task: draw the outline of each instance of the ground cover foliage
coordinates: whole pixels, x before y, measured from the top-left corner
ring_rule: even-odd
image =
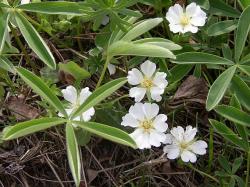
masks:
[[[250,156],[249,137],[250,113],[250,90],[249,85],[250,63],[250,0],[244,0],[177,0],[114,0],[50,1],[30,0],[14,1],[1,0],[0,6],[0,186],[228,186],[236,186],[245,187],[249,186]]]

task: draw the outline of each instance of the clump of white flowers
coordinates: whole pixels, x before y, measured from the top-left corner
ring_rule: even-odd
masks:
[[[198,27],[200,26],[204,26],[206,21],[206,13],[202,10],[201,10],[200,6],[196,5],[196,3],[190,3],[186,8],[182,8],[179,4],[175,4],[174,6],[170,7],[166,15],[166,18],[169,22],[170,31],[172,31],[174,33],[184,33],[188,32],[197,33],[198,31]]]
[[[66,113],[70,116],[77,108],[85,102],[85,101],[91,94],[88,87],[82,89],[80,93],[78,93],[75,87],[71,86],[67,86],[66,89],[63,89],[62,92],[64,99],[68,101],[70,103],[69,107],[65,109]],[[95,113],[95,111],[93,107],[91,107],[91,108],[84,112],[80,115],[74,118],[73,120],[78,121],[89,121],[91,118]],[[61,117],[64,117],[62,113],[57,114]]]
[[[173,128],[167,136],[167,139],[165,143],[170,144],[165,146],[163,150],[167,155],[168,159],[175,159],[181,157],[181,159],[185,162],[190,162],[194,163],[197,159],[196,154],[198,155],[202,155],[206,154],[207,143],[204,141],[200,140],[196,141],[195,137],[197,132],[197,129],[190,126],[187,126],[185,132],[183,128],[184,127],[178,126]]]
[[[151,146],[159,147],[160,146],[162,142],[166,141],[166,137],[167,137],[165,133],[168,127],[167,122],[166,124],[167,118],[167,116],[163,114],[158,114],[159,112],[159,106],[156,104],[145,103],[145,104],[140,103],[136,103],[135,105],[130,107],[129,112],[129,113],[125,115],[122,119],[122,121],[121,125],[136,128],[134,132],[130,134],[131,136],[135,141],[138,147],[138,148],[142,149],[147,148],[151,148]]]
[[[166,73],[162,72],[158,72],[156,69],[156,64],[148,60],[143,63],[140,66],[141,71],[135,68],[128,72],[128,83],[136,87],[131,88],[129,92],[130,97],[134,97],[136,102],[140,102],[145,96],[146,95],[150,97],[152,99],[157,101],[157,102],[161,100],[162,98],[161,96],[164,92],[165,87],[169,84],[168,83],[166,79]]]

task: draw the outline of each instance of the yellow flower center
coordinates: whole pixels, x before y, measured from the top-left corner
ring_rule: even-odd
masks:
[[[190,18],[184,14],[184,16],[183,14],[180,20],[180,23],[183,27],[188,25],[190,22]]]
[[[190,145],[188,143],[182,142],[179,144],[181,150],[183,150],[188,149],[186,148]]]
[[[146,132],[150,132],[150,131],[153,127],[152,121],[150,120],[144,120],[146,121],[142,121],[140,124],[140,125],[144,130]]]
[[[145,88],[151,88],[153,85],[153,81],[152,80],[148,78],[144,78],[144,79],[141,84],[142,87]]]

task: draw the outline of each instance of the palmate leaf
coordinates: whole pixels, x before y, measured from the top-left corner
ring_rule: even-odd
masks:
[[[106,98],[116,91],[118,89],[124,85],[127,81],[127,79],[125,78],[121,78],[114,80],[107,83],[96,89],[86,100],[73,114],[70,118],[74,119],[74,117],[78,116],[90,108],[94,106],[99,103]]]
[[[232,66],[225,71],[215,80],[210,89],[208,95],[206,103],[206,109],[209,111],[213,109],[220,101],[223,98],[224,94],[226,91],[236,70],[236,66]]]
[[[19,123],[13,126],[6,127],[3,132],[3,140],[9,140],[18,138],[36,132],[58,125],[66,122],[66,120],[61,118],[56,118],[42,118],[28,121]]]
[[[16,70],[21,78],[32,88],[34,92],[35,92],[39,95],[49,103],[56,109],[65,116],[67,116],[67,114],[61,102],[58,98],[44,82],[43,80],[31,72],[23,68],[16,68]]]
[[[74,121],[73,123],[78,125],[81,128],[85,129],[85,130],[102,137],[108,140],[121,144],[129,146],[133,148],[136,148],[136,145],[133,139],[125,132],[117,128],[102,124],[93,122],[80,122]]]
[[[42,38],[31,24],[27,21],[25,17],[19,13],[15,13],[15,19],[20,30],[23,36],[30,47],[38,56],[41,60],[51,68],[55,70],[56,66],[55,60],[50,50],[47,45]]]
[[[78,187],[80,183],[81,173],[81,168],[79,150],[78,145],[76,137],[73,126],[71,124],[67,124],[66,127],[66,139],[67,149],[67,153],[69,164],[71,171],[72,174],[76,185]]]

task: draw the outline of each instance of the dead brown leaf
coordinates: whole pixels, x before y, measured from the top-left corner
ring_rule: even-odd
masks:
[[[20,96],[16,97],[17,96],[10,96],[5,104],[8,110],[15,116],[18,121],[28,120],[30,119],[34,119],[38,117],[40,115],[40,111],[36,108],[26,103],[25,102],[25,98]]]

